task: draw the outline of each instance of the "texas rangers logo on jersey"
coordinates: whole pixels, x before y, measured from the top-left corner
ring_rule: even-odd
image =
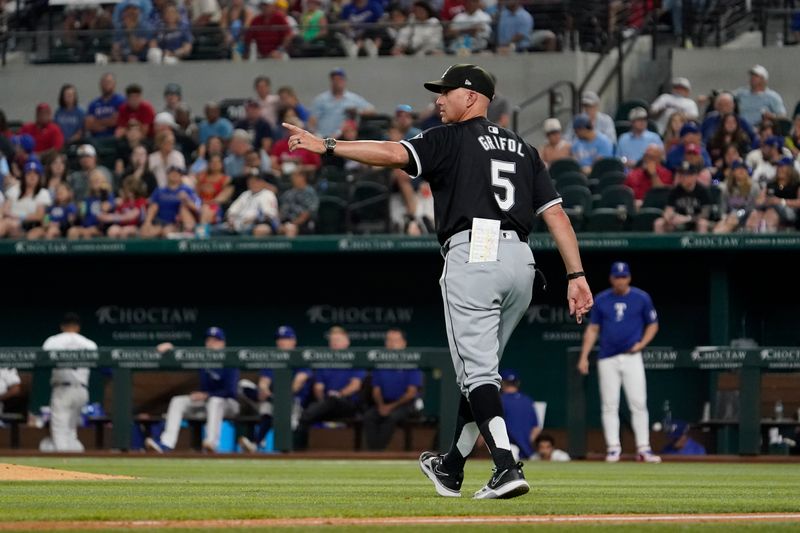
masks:
[[[614,304],[614,308],[616,315],[616,319],[615,317],[616,322],[620,322],[623,320],[625,311],[627,307],[627,304],[623,302],[619,302]]]

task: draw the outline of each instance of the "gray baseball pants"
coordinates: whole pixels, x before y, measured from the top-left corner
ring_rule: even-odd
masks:
[[[500,387],[499,362],[512,333],[530,305],[535,274],[535,263],[529,244],[521,241],[515,232],[502,230],[498,251],[498,260],[494,262],[469,263],[469,231],[463,231],[452,236],[444,245],[442,251],[445,262],[440,282],[443,298],[448,340],[458,385],[465,396],[480,385],[491,384]]]

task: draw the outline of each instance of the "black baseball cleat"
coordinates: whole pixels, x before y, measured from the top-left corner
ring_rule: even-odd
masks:
[[[460,491],[463,480],[463,471],[458,473],[446,473],[442,467],[443,456],[435,454],[431,452],[424,452],[420,455],[419,462],[421,471],[432,481],[437,492],[440,496],[449,497],[461,497]]]
[[[474,499],[507,499],[516,497],[528,493],[531,488],[525,479],[522,469],[522,463],[517,463],[514,467],[498,471],[495,467],[492,477],[486,485],[474,494]]]

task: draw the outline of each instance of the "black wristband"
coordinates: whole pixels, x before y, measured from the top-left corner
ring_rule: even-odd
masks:
[[[582,271],[578,271],[576,272],[568,273],[567,276],[567,280],[571,280],[576,279],[580,277],[585,277],[585,273]]]

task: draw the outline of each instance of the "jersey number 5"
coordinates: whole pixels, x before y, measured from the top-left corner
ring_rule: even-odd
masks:
[[[502,196],[496,192],[494,195],[495,199],[502,211],[508,211],[514,206],[515,200],[515,188],[510,179],[501,175],[501,173],[510,174],[515,174],[516,170],[516,166],[514,162],[510,162],[495,160],[491,160],[491,177],[492,185],[503,189],[504,193]]]

